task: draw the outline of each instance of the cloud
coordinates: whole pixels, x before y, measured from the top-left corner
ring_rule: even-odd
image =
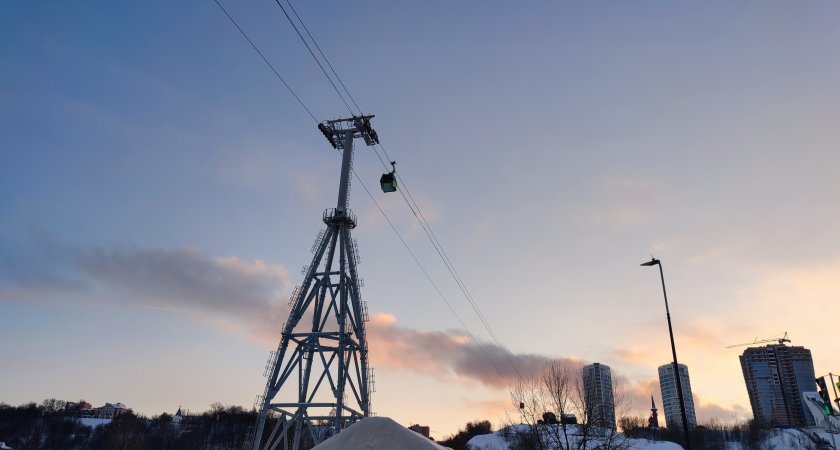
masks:
[[[280,335],[280,328],[288,316],[289,277],[285,267],[258,260],[248,262],[235,257],[214,257],[201,250],[189,247],[167,249],[126,246],[95,247],[82,249],[58,245],[48,240],[41,240],[25,259],[4,250],[0,255],[0,267],[6,268],[0,278],[0,301],[49,301],[54,291],[83,292],[87,301],[115,303],[186,314],[189,319],[197,318],[272,347],[276,345]],[[477,383],[504,393],[513,380],[535,376],[551,361],[578,367],[586,362],[574,357],[557,357],[528,353],[515,353],[494,343],[483,341],[476,343],[460,331],[426,331],[399,326],[395,315],[373,314],[367,328],[372,364],[381,369],[415,372],[464,383]],[[613,375],[618,385],[623,386],[633,414],[646,414],[652,393],[661,409],[658,381],[654,378],[632,382],[614,369]],[[702,403],[695,394],[698,418],[702,421],[712,418],[723,420],[744,416],[744,408]],[[625,352],[625,359],[632,360],[638,355]]]
[[[6,268],[0,282],[0,302],[46,301],[59,292],[64,299],[83,292],[86,301],[119,303],[162,310],[184,312],[245,332],[251,337],[264,339],[271,335],[276,339],[289,311],[286,299],[290,285],[287,270],[282,266],[268,264],[260,260],[249,262],[233,257],[214,257],[196,248],[152,249],[123,246],[80,248],[64,246],[40,237],[25,259],[5,250],[0,256],[0,267]]]
[[[470,338],[461,332],[451,331],[424,331],[396,326],[396,317],[386,314],[373,315],[367,331],[371,341],[371,361],[381,367],[411,370],[440,376],[453,375],[464,380],[476,381],[493,388],[505,388],[519,376],[528,377],[539,373],[548,362],[555,360],[576,364],[581,362],[575,358],[552,358],[542,355],[524,353],[517,354],[495,344],[485,342],[473,343]]]
[[[626,363],[636,365],[649,364],[653,361],[657,361],[658,354],[644,348],[619,348],[613,352],[617,359]]]
[[[649,415],[651,396],[653,398],[659,413],[661,426],[665,426],[665,416],[658,377],[653,377],[643,380],[631,381],[621,374],[612,373],[616,384],[623,393],[630,409],[630,415],[647,417]],[[747,419],[752,413],[740,405],[734,404],[728,407],[705,401],[697,392],[691,392],[695,407],[695,412],[699,425],[714,420],[727,423],[732,423]]]
[[[593,203],[595,206],[589,214],[591,222],[595,225],[604,227],[614,232],[623,231],[656,222],[662,218],[661,209],[673,199],[667,194],[668,190],[661,183],[650,180],[632,179],[625,176],[615,174],[607,177],[602,183]]]
[[[728,407],[706,402],[695,391],[692,394],[695,405],[695,412],[697,417],[698,423],[707,423],[711,421],[716,421],[728,423],[732,423],[746,420],[752,416],[752,412],[741,405],[737,404],[733,404]]]
[[[631,381],[621,374],[613,374],[613,377],[616,381],[616,386],[622,391],[631,414],[636,416],[641,415],[645,416],[649,415],[651,398],[652,396],[661,413],[662,406],[661,393],[658,378],[654,377],[635,381]]]

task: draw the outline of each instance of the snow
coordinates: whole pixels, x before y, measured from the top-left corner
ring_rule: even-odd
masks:
[[[517,432],[524,432],[528,430],[528,427],[524,425],[514,425],[490,434],[481,435],[473,437],[467,444],[469,450],[512,450],[504,436],[505,435],[511,435]],[[657,441],[652,441],[644,439],[625,439],[629,449],[634,450],[684,450],[680,445],[671,442]],[[600,442],[593,438],[591,448],[596,448]],[[575,441],[574,431],[574,427],[570,431],[570,437]]]
[[[826,432],[824,429],[812,429],[817,436],[822,439],[826,442],[831,443],[833,447],[836,440],[838,446],[840,444],[840,434],[834,434]]]
[[[809,449],[814,448],[814,442],[810,436],[801,430],[795,429],[773,429],[760,446],[760,450],[788,450]],[[832,442],[830,434],[819,432],[807,431],[813,436],[818,437],[830,443]]]
[[[805,450],[815,448],[812,437],[818,437],[830,443],[832,442],[830,434],[820,431],[806,431],[794,429],[772,429],[758,448],[762,450]],[[527,426],[521,425],[514,425],[498,431],[494,433],[476,436],[467,443],[469,450],[512,450],[504,436],[527,431]],[[627,439],[628,450],[683,450],[680,445],[665,441],[652,441],[644,439]],[[747,447],[740,443],[734,442],[726,442],[726,450],[747,450]],[[597,446],[598,442],[593,441],[591,449]],[[840,434],[834,437],[840,442]]]
[[[475,436],[467,442],[468,450],[510,450],[510,447],[504,438],[495,433]]]
[[[673,442],[659,441],[652,441],[644,439],[628,439],[630,449],[647,450],[683,450],[683,447]]]
[[[87,426],[93,428],[110,423],[112,419],[94,418],[79,418],[78,421],[81,425]]]
[[[447,447],[442,447],[431,440],[400,425],[388,417],[368,417],[352,425],[336,435],[326,440],[312,450],[342,450],[346,449],[361,450],[389,450],[393,449],[406,450],[452,450]]]

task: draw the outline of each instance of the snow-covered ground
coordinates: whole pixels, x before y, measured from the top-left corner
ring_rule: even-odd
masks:
[[[467,443],[470,450],[512,450],[506,441],[502,436],[495,434],[476,436]],[[643,439],[627,439],[628,446],[628,450],[683,450],[683,447],[672,442],[655,441],[651,441]],[[597,447],[598,443],[593,443],[592,448]],[[740,446],[735,449],[740,450]]]
[[[81,425],[87,426],[93,428],[103,425],[109,424],[111,421],[111,419],[93,418],[79,418],[78,421]]]
[[[814,441],[816,439],[821,439],[831,446],[835,445],[830,434],[820,430],[816,431],[792,429],[773,429],[768,435],[764,442],[762,443],[761,450],[811,449],[816,448]],[[840,445],[840,435],[835,435],[834,437]]]
[[[528,425],[514,425],[503,429],[494,433],[476,436],[471,439],[467,445],[470,450],[512,450],[505,436],[511,436],[519,432],[528,432]],[[626,442],[628,450],[683,450],[683,447],[675,443],[662,441],[652,441],[645,439],[625,439],[621,433],[616,433],[618,435],[613,438],[613,442]],[[590,444],[586,446],[589,448],[598,448],[604,444],[604,439],[590,438]],[[569,437],[574,443],[578,439],[575,433],[575,426],[569,426]],[[559,425],[546,425],[546,427],[559,427]],[[551,438],[545,437],[544,442]]]
[[[816,448],[814,438],[818,437],[829,443],[833,444],[831,435],[822,431],[813,432],[794,429],[774,429],[769,432],[759,447],[762,450],[810,450]],[[517,431],[523,432],[527,430],[527,426],[516,425],[499,430],[494,433],[476,436],[467,443],[469,450],[512,450],[504,436],[512,435]],[[629,450],[683,450],[681,446],[672,442],[660,441],[652,441],[644,439],[625,439]],[[726,450],[747,450],[746,446],[737,442],[726,442]],[[595,448],[601,443],[593,440],[591,447]],[[835,435],[836,440],[840,443],[840,435]]]

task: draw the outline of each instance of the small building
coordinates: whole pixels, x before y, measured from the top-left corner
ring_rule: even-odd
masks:
[[[129,413],[133,411],[125,405],[121,403],[106,403],[105,405],[97,408],[93,408],[93,417],[101,419],[112,419],[122,414]]]
[[[415,424],[407,428],[410,430],[422,435],[427,438],[430,438],[430,427],[428,426],[424,426],[417,424]]]
[[[93,416],[93,408],[91,404],[83,400],[78,401],[80,402],[67,402],[65,405],[64,412],[65,416],[69,417],[78,418],[89,418]]]

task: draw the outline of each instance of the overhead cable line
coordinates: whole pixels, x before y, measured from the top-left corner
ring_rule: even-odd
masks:
[[[487,354],[485,350],[475,336],[471,333],[466,325],[443,293],[422,264],[414,252],[407,243],[362,180],[355,171],[351,169],[356,178],[386,220],[405,248],[412,257],[414,261],[432,285],[440,297],[442,299],[461,326],[463,331],[466,333],[487,360],[502,378],[506,377],[492,359]]]
[[[455,268],[419,207],[407,188],[402,178],[397,175],[402,188],[408,193],[408,197],[400,191],[405,202],[416,218],[441,259],[466,299],[494,342],[501,348],[505,348],[501,343],[484,316],[471,293]],[[507,352],[503,352],[506,359],[521,380],[523,378],[518,368],[511,359]]]
[[[416,202],[408,189],[404,187],[409,197],[400,192],[407,205],[418,221],[443,262],[494,341],[499,346],[508,362],[521,378],[518,368],[513,363],[504,347],[498,340],[487,322],[452,265]],[[473,335],[416,256],[355,171],[352,171],[356,177],[413,259],[469,337],[502,378],[506,377],[495,363],[487,354],[477,338]],[[268,66],[315,122],[319,122],[312,112],[300,98],[218,0],[213,0]],[[355,114],[346,101],[340,91],[306,41],[279,0],[275,0],[294,29],[350,113]],[[346,93],[361,115],[361,109],[298,14],[290,4],[289,5],[293,12]],[[390,168],[374,147],[375,154],[386,169]],[[383,154],[390,159],[384,147],[380,144]],[[402,178],[397,174],[401,183],[405,186]]]
[[[359,112],[360,115],[363,115],[363,112],[333,67],[329,60],[316,41],[290,1],[288,1],[288,4],[293,13],[300,23],[322,57],[327,64],[333,74]]]
[[[423,230],[450,274],[453,278],[467,301],[492,339],[499,347],[504,348],[484,316],[471,293],[455,268],[411,193],[401,176],[395,173],[403,189],[398,189],[402,197]],[[306,25],[289,0],[288,3],[291,10],[343,89],[361,115],[362,110],[348,89]],[[295,30],[334,88],[338,92],[336,85],[330,78],[323,66],[291,19],[279,0],[275,0],[280,7]],[[383,144],[378,144],[386,158],[384,161],[374,145],[375,154],[387,172],[390,168],[387,161],[392,161]],[[505,358],[520,378],[523,378],[517,367],[505,351]],[[339,97],[344,101],[344,97],[339,93]],[[349,107],[345,101],[345,106]]]
[[[327,72],[323,65],[313,51],[286,10],[283,6],[280,0],[274,0],[281,9],[283,13],[305,46],[320,68],[324,75],[332,86],[352,116],[355,114],[334,82]]]
[[[291,87],[254,43],[251,39],[239,25],[236,21],[221,4],[218,0],[214,0],[217,5],[239,31],[242,35],[248,41],[251,46],[259,55],[266,64],[277,77],[306,111],[311,118],[316,122],[319,122],[312,112],[295,92]]]

